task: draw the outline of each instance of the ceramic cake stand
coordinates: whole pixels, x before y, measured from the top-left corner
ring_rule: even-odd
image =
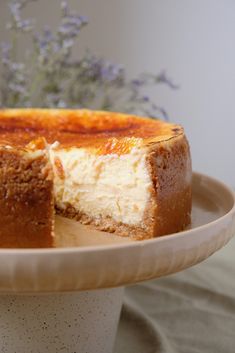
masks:
[[[145,241],[132,241],[104,233],[95,231],[88,227],[66,219],[58,217],[56,221],[56,236],[58,248],[54,249],[15,250],[9,249],[0,249],[0,351],[6,353],[54,353],[58,352],[81,353],[111,353],[121,309],[124,286],[130,284],[170,274],[185,269],[205,259],[227,243],[235,231],[235,216],[234,195],[225,185],[204,175],[194,174],[193,181],[193,206],[191,227],[183,232]]]

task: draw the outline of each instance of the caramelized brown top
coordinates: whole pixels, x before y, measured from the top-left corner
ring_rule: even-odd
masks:
[[[183,135],[183,129],[178,125],[171,124],[158,120],[156,120],[118,113],[84,110],[16,109],[5,109],[0,111],[0,145],[8,145],[13,147],[24,148],[33,140],[44,137],[49,144],[59,141],[59,148],[84,147],[94,148],[98,153],[103,154],[113,153],[122,154],[128,153],[133,147],[138,146],[148,145],[155,142],[167,140],[179,135]]]

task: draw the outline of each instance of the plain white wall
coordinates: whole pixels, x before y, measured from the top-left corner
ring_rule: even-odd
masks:
[[[181,88],[176,91],[172,91],[162,86],[151,92],[153,98],[168,111],[171,121],[178,122],[184,126],[191,146],[194,170],[209,174],[218,178],[235,187],[235,137],[235,0],[141,0],[70,0],[70,6],[88,17],[90,23],[87,28],[82,31],[80,40],[76,46],[75,55],[79,55],[87,46],[96,53],[125,66],[130,78],[143,71],[156,73],[165,68],[168,73]],[[60,0],[38,0],[35,4],[30,6],[27,12],[41,24],[50,23],[53,27],[58,18]],[[0,39],[4,38],[3,22],[6,17],[6,0],[0,0]]]

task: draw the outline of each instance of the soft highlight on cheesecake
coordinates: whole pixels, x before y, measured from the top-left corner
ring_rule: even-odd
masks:
[[[191,203],[191,160],[189,146],[183,130],[181,126],[147,118],[115,113],[84,110],[16,109],[0,110],[0,152],[7,150],[10,159],[27,157],[30,162],[22,171],[25,196],[6,199],[6,191],[14,182],[14,171],[9,185],[7,181],[7,169],[3,163],[0,172],[0,202],[5,208],[5,214],[13,212],[11,218],[15,223],[15,229],[24,223],[13,210],[25,209],[24,201],[28,206],[27,211],[34,218],[34,227],[29,228],[28,235],[21,234],[8,243],[12,245],[18,239],[17,247],[25,247],[30,237],[30,246],[43,247],[43,242],[38,241],[35,229],[37,222],[45,231],[45,246],[53,242],[53,210],[66,217],[73,218],[84,224],[89,224],[98,229],[135,239],[145,239],[172,233],[182,230],[190,223]],[[45,215],[40,210],[40,218],[35,222],[37,215],[32,209],[37,201],[32,201],[26,184],[35,185],[35,196],[38,188],[38,203],[42,206],[45,201]],[[38,164],[42,172],[37,175],[29,169]],[[4,244],[1,240],[6,238],[0,230],[0,246]],[[44,192],[48,192],[50,203],[46,199]],[[19,170],[20,160],[15,165]],[[0,214],[0,229],[3,219]],[[18,190],[22,185],[18,185],[14,190]],[[26,224],[30,224],[29,217]],[[48,222],[45,218],[48,214]]]

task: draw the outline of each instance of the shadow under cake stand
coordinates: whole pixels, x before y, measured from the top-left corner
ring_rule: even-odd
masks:
[[[146,280],[164,276],[185,269],[202,261],[226,244],[235,232],[235,204],[233,192],[223,184],[207,176],[193,173],[193,200],[192,223],[189,229],[179,233],[149,240],[136,242],[93,230],[89,227],[61,217],[56,218],[56,233],[57,249],[0,249],[0,351],[6,353],[57,353],[111,353],[118,323],[123,298],[124,286]]]

